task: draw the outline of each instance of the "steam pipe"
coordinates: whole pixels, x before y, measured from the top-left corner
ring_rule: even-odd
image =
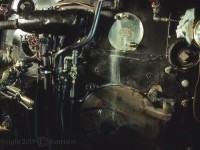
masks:
[[[17,20],[9,20],[7,21],[0,21],[0,29],[17,29]]]
[[[158,14],[160,10],[160,1],[158,0],[153,0],[152,2],[153,14]]]
[[[79,10],[71,9],[69,10],[60,11],[52,10],[43,10],[33,11],[32,13],[26,14],[19,16],[19,19],[14,20],[0,21],[0,29],[20,29],[26,32],[49,33],[54,33],[58,34],[58,32],[62,34],[67,33],[73,33],[77,32],[80,27],[80,23],[82,18],[86,16],[92,14],[88,11],[84,10]]]
[[[164,17],[160,17],[158,14],[160,11],[160,0],[152,0],[151,3],[152,1],[151,6],[152,4],[153,14],[153,20],[157,22],[170,22],[168,21],[174,22],[178,22],[178,20],[168,18]]]
[[[79,43],[71,45],[71,46],[66,47],[62,49],[58,52],[55,54],[54,61],[54,68],[55,66],[55,65],[57,58],[67,51],[71,49],[71,50],[76,49],[78,49],[83,46],[90,42],[94,36],[96,29],[99,19],[101,8],[102,8],[103,0],[99,0],[97,4],[94,16],[94,18],[91,29],[88,35],[84,40]]]

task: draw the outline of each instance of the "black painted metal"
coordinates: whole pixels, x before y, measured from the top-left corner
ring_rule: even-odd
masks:
[[[22,29],[23,31],[30,32],[45,33],[64,34],[72,34],[78,35],[80,27],[82,18],[86,18],[91,15],[91,16],[93,15],[89,12],[84,10],[67,10],[63,11],[47,10],[40,10],[30,13],[26,14],[22,14],[19,19],[15,20],[3,21],[0,22],[0,29]]]

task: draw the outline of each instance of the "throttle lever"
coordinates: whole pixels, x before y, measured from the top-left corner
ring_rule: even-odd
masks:
[[[20,89],[16,87],[12,86],[6,86],[6,88],[11,95],[14,95],[15,99],[17,99],[19,103],[25,107],[26,109],[31,110],[34,108],[32,106],[34,105],[34,101],[26,96],[22,95],[21,93],[22,93]]]

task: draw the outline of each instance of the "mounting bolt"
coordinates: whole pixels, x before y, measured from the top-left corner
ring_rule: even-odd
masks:
[[[128,18],[128,20],[130,16],[128,14],[124,13],[119,13],[115,15],[114,18],[115,20],[119,20],[124,18]]]
[[[127,44],[129,47],[136,48],[138,44],[133,41],[131,41]]]
[[[172,68],[173,67],[169,66],[164,69],[165,73],[170,74],[172,72]]]
[[[182,62],[187,62],[187,61],[189,58],[189,54],[188,53],[183,51],[183,52],[180,53],[179,57]]]
[[[182,87],[186,87],[185,88],[189,86],[189,81],[187,80],[182,80],[181,83]]]
[[[186,100],[182,100],[181,102],[181,106],[185,108],[189,107],[188,106],[188,102],[190,101]]]

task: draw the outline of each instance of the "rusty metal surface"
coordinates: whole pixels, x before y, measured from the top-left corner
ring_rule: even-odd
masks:
[[[161,131],[161,120],[157,119],[143,113],[141,108],[146,98],[140,94],[137,90],[127,86],[107,86],[96,91],[87,97],[84,102],[82,107],[81,118],[83,127],[83,131],[87,134],[96,133],[95,139],[97,135],[107,135],[104,137],[107,137],[114,132],[116,133],[121,132],[122,129],[126,128],[138,140],[132,139],[134,143],[154,143],[158,138]],[[128,136],[127,135],[127,140],[130,140]]]

